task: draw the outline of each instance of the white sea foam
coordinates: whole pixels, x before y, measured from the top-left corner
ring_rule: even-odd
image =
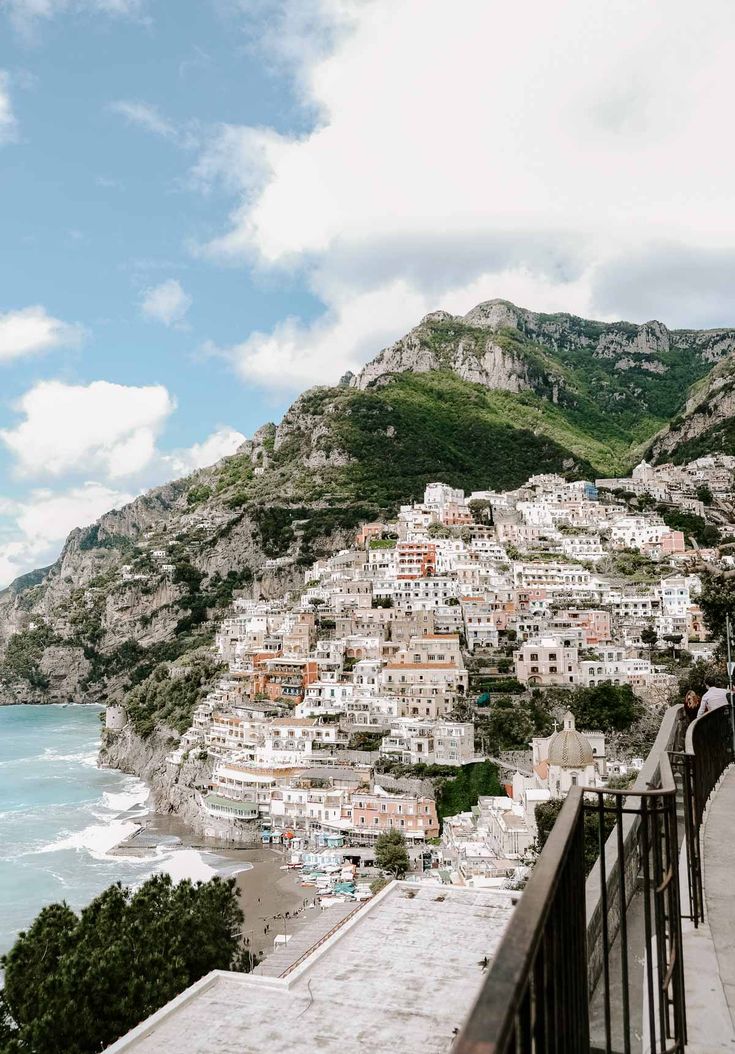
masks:
[[[106,809],[119,814],[138,810],[146,806],[150,793],[148,788],[140,781],[136,781],[136,785],[130,789],[120,792],[104,792],[102,798],[102,806]]]
[[[131,820],[119,820],[104,824],[92,824],[79,831],[62,837],[36,851],[40,853],[47,853],[70,849],[87,851],[94,858],[99,859],[107,857],[110,851],[122,841],[138,830],[140,825]]]
[[[86,750],[76,753],[61,753],[53,747],[47,747],[39,757],[39,760],[57,762],[72,762],[90,767],[97,767],[97,752]]]
[[[205,854],[193,849],[182,849],[168,852],[162,856],[154,868],[154,871],[167,873],[177,882],[187,878],[193,881],[207,881],[217,874],[217,869],[206,862]]]

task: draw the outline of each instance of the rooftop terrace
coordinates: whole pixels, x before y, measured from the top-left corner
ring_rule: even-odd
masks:
[[[474,1001],[513,911],[513,897],[508,893],[396,882],[345,919],[336,918],[336,932],[324,937],[324,913],[314,922],[312,946],[297,965],[289,961],[280,977],[215,972],[211,973],[107,1050],[110,1054],[258,1054],[299,1049],[299,1054],[345,1054],[349,1051],[420,1051],[424,1054],[443,1054],[450,1048]],[[300,934],[300,945],[308,944],[306,928]]]

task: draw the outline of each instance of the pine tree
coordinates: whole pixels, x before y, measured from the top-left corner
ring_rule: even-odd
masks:
[[[205,884],[184,881],[174,884],[168,875],[155,875],[134,892],[118,883],[108,888],[77,915],[64,903],[45,907],[1,961],[5,971],[5,987],[0,1000],[0,1053],[5,1054],[91,1054],[103,1049],[212,969],[245,969],[241,932],[243,918],[233,880],[215,878]]]

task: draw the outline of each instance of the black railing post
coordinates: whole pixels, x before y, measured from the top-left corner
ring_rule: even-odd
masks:
[[[590,1054],[589,1031],[585,910],[584,815],[580,788],[571,789],[514,913],[478,999],[453,1050],[453,1054],[551,1054]]]
[[[708,801],[723,773],[733,761],[733,745],[731,733],[732,717],[732,697],[729,705],[719,707],[694,720],[687,730],[684,751],[672,755],[682,775],[682,781],[687,857],[688,896],[690,917],[696,928],[704,919],[704,898],[701,859],[701,829]]]
[[[601,984],[599,998],[602,1010],[598,1043],[610,1054],[629,1054],[644,1033],[650,1054],[683,1054],[686,1040],[686,1018],[679,879],[679,835],[677,823],[677,789],[667,751],[680,747],[679,708],[666,714],[656,744],[632,790],[572,787],[516,908],[474,1008],[452,1052],[458,1054],[590,1054],[590,987]],[[672,760],[681,765],[685,802],[685,824],[692,841],[691,868],[698,869],[697,838],[704,804],[732,751],[728,736],[698,766],[674,754]],[[585,814],[597,821],[598,860],[587,884],[585,872]],[[628,923],[628,913],[636,897],[642,896],[643,933]],[[638,1001],[631,998],[632,985],[640,985],[646,1006],[641,1018],[631,1019]],[[692,884],[693,913],[701,910],[701,892]]]

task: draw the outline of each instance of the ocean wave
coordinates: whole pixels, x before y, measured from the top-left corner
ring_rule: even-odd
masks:
[[[72,753],[61,753],[56,748],[48,747],[34,760],[44,761],[65,762],[73,762],[96,767],[98,754],[96,750],[90,750],[88,747],[81,751]]]
[[[137,810],[146,806],[151,792],[146,785],[139,781],[139,785],[129,790],[118,792],[105,791],[102,796],[102,807],[118,814]]]
[[[121,820],[103,824],[92,824],[79,831],[64,835],[52,842],[34,851],[34,854],[49,853],[65,850],[80,850],[88,852],[95,859],[109,858],[110,851],[122,841],[139,829],[140,825],[132,820]]]

